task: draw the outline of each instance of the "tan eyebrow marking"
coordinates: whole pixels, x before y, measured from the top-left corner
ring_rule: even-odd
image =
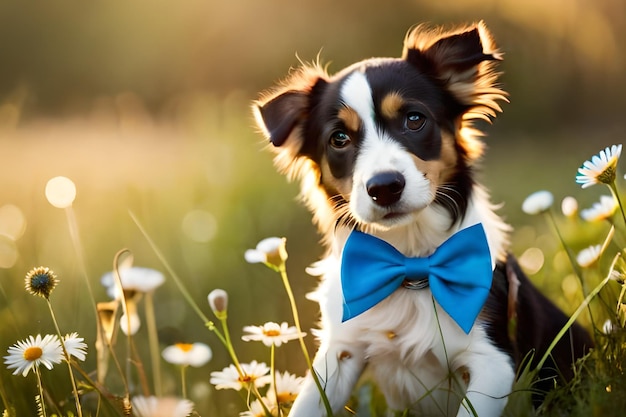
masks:
[[[342,120],[347,129],[354,132],[358,132],[361,126],[361,122],[360,118],[355,110],[349,107],[344,107],[338,111],[338,118]]]
[[[398,113],[405,102],[401,95],[397,92],[391,92],[384,97],[381,102],[381,112],[383,116],[387,119],[393,119],[397,117]]]

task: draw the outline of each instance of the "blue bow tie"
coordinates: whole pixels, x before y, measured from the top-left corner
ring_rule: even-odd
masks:
[[[488,296],[493,276],[492,263],[488,244],[484,230],[480,223],[460,231],[452,236],[439,247],[431,256],[423,258],[408,258],[386,242],[375,237],[358,231],[353,231],[345,244],[342,257],[341,276],[344,301],[343,312],[343,321],[349,320],[374,306],[387,297],[401,286],[418,289],[429,286],[436,301],[466,333],[470,331]]]

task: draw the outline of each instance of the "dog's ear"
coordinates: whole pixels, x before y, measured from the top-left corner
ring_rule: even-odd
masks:
[[[279,147],[285,143],[295,128],[306,116],[309,98],[307,92],[288,90],[279,94],[265,102],[257,102],[255,106],[255,110],[257,122],[264,131],[269,140],[274,146]]]
[[[327,83],[328,76],[325,70],[318,64],[304,65],[291,73],[286,79],[275,88],[266,93],[258,100],[253,103],[253,111],[258,125],[270,143],[272,148],[276,154],[274,161],[280,171],[292,178],[302,176],[307,170],[302,167],[311,163],[311,151],[307,147],[305,136],[303,129],[309,115],[314,96],[321,91]]]
[[[502,59],[492,37],[482,21],[474,25],[455,31],[429,30],[419,26],[410,31],[405,38],[403,58],[423,72],[431,76],[447,89],[459,104],[458,110],[461,123],[457,140],[466,153],[469,163],[482,156],[484,145],[480,138],[483,134],[471,126],[474,119],[481,119],[488,122],[502,110],[499,101],[507,101],[507,93],[499,88],[497,81],[499,73],[495,71],[495,64]]]
[[[325,82],[328,74],[318,65],[304,65],[295,71],[275,89],[267,93],[253,104],[253,110],[258,125],[274,147],[281,147],[287,143],[291,147],[301,148],[303,139],[298,128],[308,115],[312,91]]]
[[[419,26],[410,31],[405,38],[403,54],[403,58],[440,81],[457,100],[465,107],[474,111],[472,116],[489,120],[489,117],[494,117],[501,109],[497,101],[506,99],[506,93],[499,89],[496,84],[498,74],[494,70],[494,63],[502,59],[502,55],[498,51],[491,35],[483,22],[456,31],[446,32],[439,30],[428,30],[423,27]]]

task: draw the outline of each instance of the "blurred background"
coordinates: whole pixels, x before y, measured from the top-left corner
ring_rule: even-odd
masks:
[[[332,73],[353,62],[373,56],[399,56],[405,31],[416,23],[455,25],[484,19],[504,53],[502,84],[510,94],[510,102],[492,126],[485,126],[488,151],[480,174],[496,203],[503,203],[500,213],[516,228],[513,251],[521,257],[532,247],[556,256],[528,254],[533,280],[566,310],[576,307],[563,293],[562,278],[568,274],[558,242],[543,219],[523,215],[520,202],[533,191],[546,188],[555,194],[557,210],[562,197],[575,194],[582,206],[590,206],[606,189],[582,191],[575,181],[576,168],[604,147],[622,142],[625,136],[626,58],[626,3],[621,0],[466,0],[439,2],[415,0],[219,1],[213,0],[96,2],[1,0],[0,15],[0,350],[32,334],[53,332],[45,302],[25,293],[22,278],[32,267],[43,265],[55,270],[61,282],[51,297],[64,332],[78,331],[92,347],[95,336],[95,321],[68,228],[66,212],[50,205],[43,194],[47,180],[60,175],[73,179],[78,190],[73,209],[77,219],[87,270],[98,301],[108,300],[99,278],[112,268],[113,255],[123,247],[133,251],[136,265],[164,269],[128,213],[136,215],[208,316],[207,293],[218,286],[228,291],[233,338],[239,339],[241,326],[293,320],[279,276],[264,267],[246,264],[242,253],[266,236],[286,236],[290,256],[288,266],[305,329],[315,326],[317,306],[303,297],[316,283],[303,269],[323,253],[308,213],[296,200],[297,187],[276,174],[251,117],[250,101],[286,74],[290,67],[321,57]],[[202,415],[235,415],[244,408],[238,396],[212,390],[208,373],[230,364],[224,350],[184,301],[170,279],[156,292],[157,320],[164,345],[183,340],[211,344],[216,355],[206,367],[190,370],[190,394]],[[35,384],[0,367],[0,380],[8,393],[24,393],[23,408],[33,403]],[[279,350],[277,369],[303,374],[306,367],[294,342]],[[270,361],[267,351],[256,344],[237,342],[242,360]],[[180,395],[176,371],[164,363],[168,393]],[[95,367],[93,348],[84,368],[89,371]]]

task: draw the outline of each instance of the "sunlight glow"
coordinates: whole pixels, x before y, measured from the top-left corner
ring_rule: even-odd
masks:
[[[69,178],[61,176],[51,178],[48,182],[45,189],[45,195],[50,204],[58,208],[67,208],[71,206],[76,196],[76,188],[74,183]]]

